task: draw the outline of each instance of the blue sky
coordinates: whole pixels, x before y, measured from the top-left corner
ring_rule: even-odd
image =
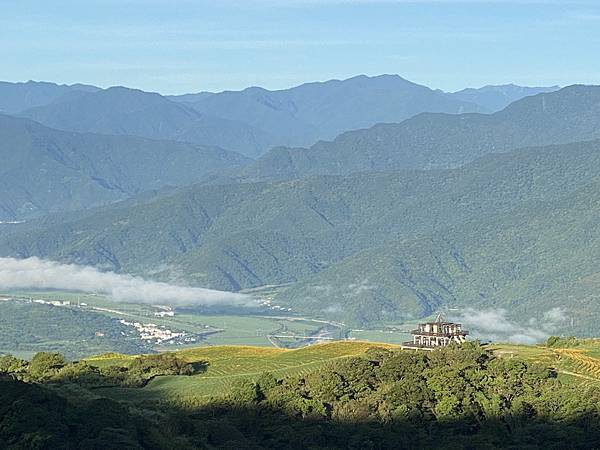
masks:
[[[165,93],[176,93],[238,89],[253,85],[275,88],[285,88],[308,81],[344,78],[359,74],[396,73],[413,81],[446,90],[456,90],[463,87],[514,82],[519,84],[536,85],[600,84],[600,0],[594,0],[420,0],[195,0],[3,0],[0,6],[0,79],[12,81],[45,80],[63,83],[85,82],[101,86],[124,85]]]

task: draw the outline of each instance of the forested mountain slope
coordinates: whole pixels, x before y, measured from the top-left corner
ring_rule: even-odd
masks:
[[[532,320],[536,327],[543,327],[543,315],[554,308],[561,312],[560,320],[550,325],[556,333],[596,336],[600,330],[595,318],[600,311],[598,293],[600,278],[597,262],[600,257],[600,228],[596,219],[600,213],[600,180],[596,180],[573,193],[552,201],[531,200],[508,214],[493,215],[483,220],[472,220],[458,226],[438,230],[430,236],[408,240],[397,240],[350,256],[300,283],[293,285],[280,295],[286,303],[303,310],[318,311],[330,317],[366,325],[429,315],[442,308],[508,309],[510,315],[525,325]],[[329,299],[323,308],[323,298]]]
[[[217,148],[184,143],[152,140],[128,136],[113,136],[84,133],[64,132],[48,128],[30,120],[0,114],[0,221],[30,218],[53,211],[83,209],[123,199],[150,189],[156,189],[166,186],[180,186],[197,182],[207,172],[229,168],[247,163],[248,159],[236,153]]]
[[[342,174],[370,170],[451,168],[459,166],[489,153],[504,152],[528,146],[547,145],[600,138],[600,87],[575,85],[557,91],[525,98],[494,114],[466,114],[456,115],[424,113],[398,124],[380,124],[368,129],[343,133],[331,142],[320,142],[309,148],[276,148],[238,172],[229,174],[232,179],[245,181],[290,179],[322,174]]]
[[[546,297],[560,287],[579,282],[580,277],[592,275],[597,230],[593,225],[600,169],[600,141],[527,149],[488,156],[459,169],[365,173],[344,177],[317,177],[289,182],[199,186],[137,205],[110,206],[81,219],[28,224],[0,242],[0,254],[23,257],[36,256],[111,267],[121,271],[157,274],[157,267],[165,277],[177,275],[202,286],[232,290],[269,284],[294,283],[280,298],[299,310],[365,324],[428,314],[442,304],[485,304],[540,309],[554,303]],[[361,296],[348,297],[348,285],[360,289]],[[147,245],[147,236],[154,236],[152,247]],[[568,302],[583,302],[585,297],[577,297]]]

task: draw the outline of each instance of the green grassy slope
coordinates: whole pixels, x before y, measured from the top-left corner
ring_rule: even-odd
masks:
[[[179,376],[165,376],[154,379],[145,388],[111,388],[101,390],[101,394],[116,398],[126,398],[135,402],[162,401],[175,404],[186,404],[195,405],[226,394],[237,383],[243,380],[250,381],[258,379],[262,374],[269,372],[279,378],[295,375],[303,375],[316,371],[325,364],[340,359],[363,354],[370,348],[381,347],[392,349],[400,347],[388,344],[352,341],[316,345],[294,350],[273,349],[243,346],[219,346],[184,350],[176,353],[189,362],[208,362],[208,370],[204,373],[191,377]],[[547,347],[507,344],[494,344],[490,346],[496,356],[504,358],[518,357],[531,362],[556,369],[561,380],[566,383],[600,386],[600,345],[597,340],[578,341],[577,348],[551,348]],[[136,356],[113,354],[108,354],[87,358],[87,362],[96,366],[127,365]]]
[[[362,354],[368,349],[377,346],[393,348],[391,344],[378,344],[363,342],[349,341],[315,345],[294,350],[241,346],[220,346],[183,350],[176,354],[191,362],[208,362],[208,370],[201,375],[190,377],[172,376],[160,377],[153,380],[143,389],[115,389],[103,390],[104,394],[116,397],[126,396],[128,398],[140,401],[154,401],[158,400],[182,404],[206,400],[211,396],[219,396],[224,394],[237,382],[244,380],[255,380],[263,373],[270,372],[279,377],[308,373],[331,361],[342,358]],[[85,359],[92,365],[124,365],[136,356],[110,354]]]
[[[490,347],[497,356],[505,358],[519,357],[531,362],[539,363],[546,366],[555,368],[561,380],[565,383],[583,386],[600,386],[600,341],[596,339],[574,341],[576,345],[572,347],[550,347],[504,344],[495,344]]]

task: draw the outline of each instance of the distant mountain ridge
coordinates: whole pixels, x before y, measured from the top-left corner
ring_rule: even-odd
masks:
[[[69,131],[133,135],[157,139],[185,141],[208,145],[217,145],[255,158],[273,146],[311,144],[322,138],[332,138],[343,131],[365,127],[380,122],[398,122],[424,111],[455,113],[482,110],[479,106],[456,99],[449,95],[405,80],[398,76],[385,76],[373,77],[359,76],[344,81],[334,80],[322,83],[309,83],[288,90],[272,91],[254,87],[238,92],[204,93],[165,98],[157,94],[121,87],[117,87],[91,92],[69,92],[49,103],[22,111],[20,115],[37,121],[50,127]]]
[[[101,89],[93,86],[83,84],[65,85],[59,85],[55,83],[43,82],[39,82],[31,81],[14,83],[0,81],[0,113],[11,114],[15,114],[30,108],[46,105],[66,94],[72,92],[94,92]]]
[[[197,112],[183,104],[173,102],[156,93],[152,93],[121,87],[114,87],[94,92],[70,92],[49,104],[21,112],[20,116],[34,120],[52,128],[70,131],[117,135],[130,135],[162,140],[168,140],[197,143],[203,145],[219,146],[251,156],[256,154],[269,146],[270,138],[262,131],[246,124]]]
[[[469,112],[489,112],[491,103],[504,102],[537,92],[538,88],[503,87],[500,91],[486,88],[449,93],[431,89],[404,79],[397,75],[383,75],[371,77],[362,75],[343,80],[308,83],[288,89],[270,91],[259,87],[251,87],[243,90],[166,96],[118,86],[106,89],[83,85],[66,86],[39,82],[17,83],[0,83],[0,111],[32,119],[52,128],[70,131],[139,136],[155,139],[175,140],[222,147],[254,158],[277,146],[308,146],[324,139],[329,140],[346,131],[370,127],[379,123],[397,123],[424,112],[440,112],[454,114]]]
[[[324,174],[339,175],[372,170],[419,169],[434,169],[458,167],[488,153],[504,152],[523,147],[589,140],[600,137],[600,86],[573,85],[557,91],[524,98],[493,114],[448,114],[424,113],[397,124],[379,124],[367,129],[345,132],[331,141],[322,141],[308,148],[293,148],[279,147],[273,149],[253,163],[235,172],[228,174],[231,180],[250,181],[284,180]]]
[[[368,127],[380,122],[400,122],[422,112],[437,112],[454,113],[483,111],[479,106],[456,98],[451,95],[408,81],[397,75],[383,75],[371,77],[362,75],[344,80],[331,80],[324,82],[308,83],[288,89],[271,91],[257,87],[251,87],[241,91],[229,91],[213,94],[201,94],[191,102],[192,96],[183,96],[178,98],[198,111],[234,120],[244,121],[275,135],[280,134],[288,139],[286,144],[294,146],[310,144],[321,139],[331,139],[345,131]]]
[[[525,97],[536,95],[542,93],[547,93],[559,90],[561,86],[537,87],[532,87],[518,86],[514,84],[509,84],[505,85],[489,85],[479,88],[468,88],[452,93],[455,98],[476,104],[484,108],[491,113],[499,111],[505,108],[510,104]]]

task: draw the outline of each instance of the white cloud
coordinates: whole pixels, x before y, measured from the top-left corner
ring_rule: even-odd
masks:
[[[559,326],[567,320],[566,311],[560,307],[556,307],[542,314],[541,318],[530,318],[526,326],[515,322],[508,318],[507,310],[501,309],[478,310],[472,309],[466,309],[457,319],[472,331],[474,336],[479,338],[496,342],[506,342],[524,344],[535,344],[543,341],[556,331]]]
[[[42,260],[35,257],[26,259],[0,258],[0,289],[52,289],[99,293],[107,295],[115,301],[188,306],[211,305],[229,305],[252,306],[257,305],[252,297],[246,295],[209,289],[180,286],[166,283],[146,280],[142,278],[108,272],[102,272],[96,268],[78,265],[66,264]]]

